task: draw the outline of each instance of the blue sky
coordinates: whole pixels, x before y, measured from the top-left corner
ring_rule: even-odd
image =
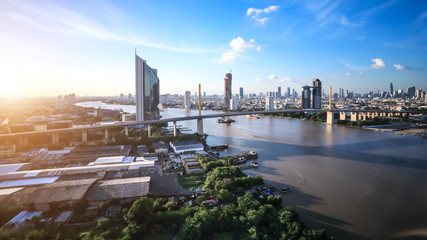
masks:
[[[413,84],[427,91],[427,1],[398,0],[386,1],[304,1],[186,1],[11,1],[1,0],[0,5],[0,96],[52,96],[74,92],[79,95],[115,95],[135,92],[134,65],[134,50],[153,68],[157,68],[161,83],[161,93],[176,93],[183,94],[185,90],[196,91],[199,83],[207,94],[223,94],[224,74],[232,69],[233,77],[233,93],[237,93],[240,86],[247,93],[276,91],[278,86],[293,88],[300,92],[303,85],[310,84],[313,77],[320,78],[325,87],[332,85],[334,90],[342,88],[357,92],[387,90],[391,81],[396,89],[405,89]]]

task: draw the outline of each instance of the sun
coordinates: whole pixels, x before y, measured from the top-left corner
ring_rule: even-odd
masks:
[[[1,81],[0,84],[0,97],[7,97],[5,98],[16,97],[18,94],[18,86],[16,83],[8,81]]]

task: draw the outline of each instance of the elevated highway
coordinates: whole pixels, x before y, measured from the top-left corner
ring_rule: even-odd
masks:
[[[364,110],[338,109],[329,110],[313,109],[296,109],[291,110],[254,111],[248,112],[235,112],[212,114],[171,118],[155,120],[151,120],[138,122],[131,122],[111,124],[101,125],[82,126],[70,128],[53,129],[49,130],[24,132],[4,134],[0,134],[0,142],[14,138],[19,138],[19,145],[28,145],[28,137],[44,135],[50,134],[52,137],[52,143],[59,143],[59,134],[63,133],[80,131],[82,135],[82,142],[87,142],[87,131],[104,131],[104,138],[108,140],[108,129],[117,128],[125,128],[125,134],[128,135],[128,127],[137,126],[145,125],[148,129],[148,135],[151,136],[151,126],[158,123],[173,122],[174,136],[178,135],[177,134],[176,122],[180,121],[197,120],[197,133],[203,134],[203,119],[208,118],[215,118],[254,114],[260,115],[271,114],[286,113],[309,112],[313,113],[318,112],[328,112],[328,123],[332,124],[333,122],[333,113],[340,113],[340,119],[344,121],[349,113],[351,117],[351,121],[361,120],[365,120],[376,117],[383,117],[404,116],[412,114],[416,114],[419,112],[409,111],[396,111]],[[329,119],[331,115],[332,119]]]

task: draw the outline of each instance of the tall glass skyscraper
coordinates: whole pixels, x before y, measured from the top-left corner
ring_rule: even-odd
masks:
[[[321,109],[322,88],[322,85],[320,80],[315,78],[313,80],[312,103],[312,108],[317,109]]]
[[[225,73],[224,84],[224,98],[225,104],[226,106],[230,106],[230,100],[232,97],[232,75],[231,73],[227,73],[226,75]]]
[[[159,92],[159,79],[157,76],[157,69],[153,69],[141,58],[135,53],[135,69],[136,91],[136,120],[139,121],[158,119],[160,118],[160,112],[158,108],[159,100],[160,97]]]

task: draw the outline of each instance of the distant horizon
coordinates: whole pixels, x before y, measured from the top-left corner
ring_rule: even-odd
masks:
[[[150,65],[158,70],[161,94],[174,92],[182,95],[187,90],[194,92],[198,90],[198,84],[202,83],[202,91],[212,94],[223,95],[225,74],[231,71],[233,75],[232,92],[237,93],[242,86],[245,93],[253,93],[277,91],[278,86],[301,91],[301,86],[311,84],[312,78],[319,78],[325,87],[331,85],[335,89],[343,88],[354,92],[387,91],[389,83],[393,82],[394,88],[405,90],[412,85],[427,91],[427,2],[412,0],[386,0],[357,2],[326,0],[319,2],[314,0],[292,1],[285,2],[277,0],[266,2],[231,1],[200,2],[192,0],[185,5],[175,1],[158,2],[154,1],[136,1],[116,2],[107,0],[83,1],[59,1],[41,0],[36,3],[29,0],[0,1],[0,32],[3,36],[0,40],[0,97],[53,96],[75,93],[80,96],[113,96],[122,92],[135,94],[135,72],[134,51]]]

